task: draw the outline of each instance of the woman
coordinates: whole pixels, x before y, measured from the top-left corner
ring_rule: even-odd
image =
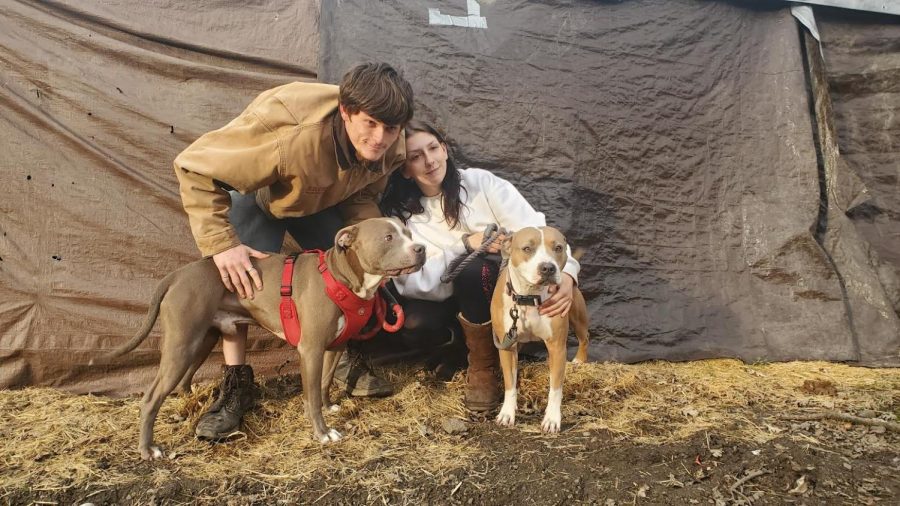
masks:
[[[447,311],[457,309],[468,352],[467,386],[464,405],[472,411],[490,411],[500,404],[499,355],[494,345],[490,322],[490,302],[499,271],[499,264],[487,258],[477,258],[464,269],[451,284],[441,283],[440,278],[454,259],[481,246],[486,227],[491,224],[513,231],[530,226],[542,226],[546,224],[544,215],[534,210],[511,183],[481,169],[457,170],[450,157],[445,139],[433,126],[412,120],[405,128],[407,157],[404,166],[392,175],[380,205],[385,215],[398,217],[409,227],[415,240],[427,245],[426,262],[422,270],[393,280],[398,292],[403,298],[408,330],[420,330],[427,322],[440,321]],[[580,266],[570,255],[559,286],[551,288],[552,297],[541,305],[540,313],[552,316],[567,316]],[[498,237],[489,247],[488,253],[499,253],[503,237]]]

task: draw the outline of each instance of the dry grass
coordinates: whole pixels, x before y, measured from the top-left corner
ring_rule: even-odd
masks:
[[[489,451],[468,436],[445,434],[440,423],[448,417],[466,418],[461,401],[463,386],[461,374],[449,385],[435,384],[413,369],[395,369],[390,372],[400,391],[391,398],[376,400],[340,399],[341,411],[325,418],[346,437],[339,444],[322,446],[311,439],[295,376],[268,382],[260,408],[246,418],[245,432],[224,446],[195,441],[192,428],[210,400],[212,385],[201,386],[190,396],[168,398],[157,419],[155,440],[170,457],[164,464],[142,465],[136,452],[138,400],[75,396],[48,389],[0,391],[0,498],[16,490],[49,491],[91,487],[116,487],[150,479],[159,484],[175,477],[216,483],[236,472],[276,488],[282,482],[304,482],[326,471],[349,485],[378,490],[408,475],[432,475],[436,481]],[[853,413],[861,409],[895,410],[900,401],[900,369],[870,369],[818,362],[747,365],[735,360],[711,360],[685,363],[605,364],[569,365],[563,408],[564,431],[608,431],[613,438],[651,445],[682,440],[702,430],[759,443],[775,437],[785,423],[772,414],[827,408]],[[521,374],[519,432],[538,433],[547,390],[546,365],[528,363]],[[828,380],[837,387],[837,396],[805,394],[799,387],[807,380]],[[204,499],[213,499],[217,492],[211,488]],[[505,430],[488,425],[485,431]]]

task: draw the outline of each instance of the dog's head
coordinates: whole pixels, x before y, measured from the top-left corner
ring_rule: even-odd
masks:
[[[372,275],[390,277],[411,273],[421,269],[425,261],[425,245],[413,241],[410,232],[398,218],[371,218],[340,230],[335,237],[335,247],[344,252],[352,252],[364,273]]]
[[[525,282],[535,286],[544,286],[560,283],[562,270],[568,260],[566,239],[560,231],[552,227],[546,226],[540,228],[530,227],[519,230],[505,240],[502,247],[502,255],[507,259],[509,267],[516,271],[517,275]]]

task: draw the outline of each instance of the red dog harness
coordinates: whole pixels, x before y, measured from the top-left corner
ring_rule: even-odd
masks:
[[[344,328],[340,335],[327,347],[331,350],[351,339],[364,340],[371,338],[381,329],[391,332],[397,332],[404,324],[404,314],[401,307],[386,290],[382,284],[372,299],[364,299],[358,296],[347,287],[335,279],[327,267],[324,251],[311,250],[307,253],[317,253],[319,258],[318,268],[324,280],[328,297],[340,308],[344,316]],[[294,347],[298,347],[301,337],[299,315],[292,297],[292,280],[296,255],[290,255],[285,258],[280,291],[281,296],[280,315],[286,340]],[[386,320],[387,304],[382,292],[391,300],[391,308],[396,317],[396,323],[390,325]],[[369,329],[363,329],[374,315],[375,320]]]

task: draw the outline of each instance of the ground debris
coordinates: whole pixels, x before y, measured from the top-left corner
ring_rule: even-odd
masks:
[[[834,383],[830,380],[818,379],[812,379],[810,380],[805,380],[800,389],[802,391],[811,395],[821,395],[836,396],[838,392]]]
[[[446,418],[442,420],[441,425],[444,431],[451,435],[456,434],[460,434],[465,433],[469,430],[467,424],[463,420],[456,418]]]
[[[795,414],[782,416],[781,419],[795,421],[811,421],[827,419],[838,421],[842,421],[854,424],[872,426],[880,426],[890,431],[900,433],[900,423],[893,422],[877,418],[866,418],[845,413],[830,410],[817,413],[807,414]]]
[[[896,423],[900,408],[900,369],[870,369],[818,362],[752,365],[753,375],[741,361],[713,360],[682,363],[650,362],[637,365],[589,363],[567,372],[562,432],[549,438],[539,432],[549,382],[545,362],[524,365],[519,395],[522,405],[534,406],[533,413],[522,412],[514,428],[497,427],[491,416],[471,417],[464,407],[465,375],[441,385],[423,383],[416,367],[388,369],[397,394],[380,400],[339,397],[340,411],[325,413],[327,422],[346,436],[339,443],[324,446],[310,438],[297,376],[263,380],[261,406],[245,415],[242,436],[218,445],[197,441],[191,429],[215,397],[212,384],[197,384],[192,394],[169,397],[161,408],[155,441],[169,458],[142,463],[136,450],[139,398],[117,399],[72,395],[49,389],[0,391],[0,468],[0,503],[95,504],[420,504],[723,504],[727,505],[895,503],[900,494],[900,436],[883,426],[817,420],[780,423],[778,419],[800,406],[846,412],[864,419]],[[815,397],[797,392],[799,382],[823,376],[840,379],[839,397]],[[769,475],[749,477],[754,470],[768,470]],[[447,426],[466,431],[447,433]]]

